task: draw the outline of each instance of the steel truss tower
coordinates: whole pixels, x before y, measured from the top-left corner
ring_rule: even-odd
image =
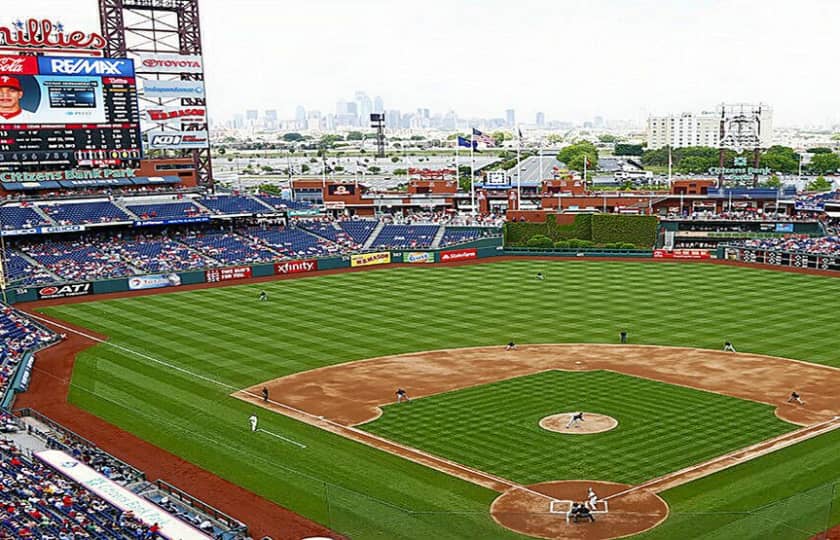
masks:
[[[202,55],[198,0],[99,0],[100,18],[102,34],[107,41],[106,56],[119,58],[142,54],[161,53],[191,55]],[[211,152],[208,144],[208,148],[176,151],[182,156],[192,156],[199,184],[213,187]],[[180,105],[206,107],[206,98],[182,98]],[[204,81],[204,73],[175,75],[179,80]],[[191,123],[185,130],[209,130],[205,119],[205,123]]]

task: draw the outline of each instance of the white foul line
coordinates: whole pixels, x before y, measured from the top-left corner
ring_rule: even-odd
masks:
[[[308,447],[303,444],[275,433],[266,430],[259,427],[258,432],[263,432],[270,435],[289,443],[304,449]]]

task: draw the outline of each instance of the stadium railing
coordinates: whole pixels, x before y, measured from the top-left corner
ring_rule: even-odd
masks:
[[[231,533],[235,534],[247,531],[247,526],[238,520],[192,496],[163,480],[157,479],[154,483],[158,490],[165,493],[169,497],[198,511],[226,525]]]

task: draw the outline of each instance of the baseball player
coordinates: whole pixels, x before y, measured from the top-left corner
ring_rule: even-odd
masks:
[[[516,349],[516,345],[514,341],[511,340],[506,346],[505,349],[507,351],[514,350]]]
[[[792,391],[790,396],[788,400],[786,401],[789,403],[797,403],[801,405],[804,405],[804,401],[801,400],[800,396],[796,391]]]
[[[622,344],[626,344],[627,342],[627,337],[628,335],[626,330],[622,330],[620,333],[620,343]]]
[[[536,275],[536,279],[540,281],[543,281],[544,279],[544,275],[540,272],[539,271]]]
[[[256,415],[252,414],[249,418],[251,429],[252,432],[256,432],[257,430],[258,419]]]
[[[407,394],[405,390],[401,388],[398,388],[396,392],[397,403],[401,403],[403,400],[407,402],[411,401]]]
[[[593,512],[597,510],[597,504],[598,498],[593,489],[589,486],[587,496],[587,501],[583,504]]]
[[[269,394],[269,390],[265,387],[263,387],[261,391],[263,402],[268,402]]]
[[[265,290],[262,290],[259,295],[259,301],[268,301],[268,296]]]
[[[731,342],[727,341],[726,340],[725,345],[723,350],[726,352],[737,352]]]
[[[584,416],[583,412],[577,412],[572,415],[569,421],[566,426],[566,430],[573,426],[577,426],[578,423],[584,421]]]

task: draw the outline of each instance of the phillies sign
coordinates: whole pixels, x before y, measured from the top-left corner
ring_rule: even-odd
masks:
[[[80,58],[76,57],[62,57],[40,56],[38,62],[40,74],[45,75],[83,75],[129,77],[134,77],[134,68],[133,61],[129,59]]]
[[[167,107],[147,108],[144,112],[144,119],[152,122],[163,123],[182,120],[187,121],[204,123],[206,119],[206,109],[202,107],[188,106],[182,107]]]
[[[274,269],[276,274],[288,274],[313,272],[318,270],[318,262],[315,258],[310,260],[302,260],[288,261],[280,263],[276,263]]]
[[[54,23],[46,19],[39,20],[34,18],[30,18],[26,21],[16,20],[11,27],[0,26],[0,46],[24,49],[55,49],[78,50],[89,50],[102,51],[108,44],[104,37],[96,33],[87,34],[80,31],[66,31],[65,27],[58,21]]]
[[[7,75],[36,75],[38,72],[38,65],[37,58],[32,56],[0,56],[0,74]]]

